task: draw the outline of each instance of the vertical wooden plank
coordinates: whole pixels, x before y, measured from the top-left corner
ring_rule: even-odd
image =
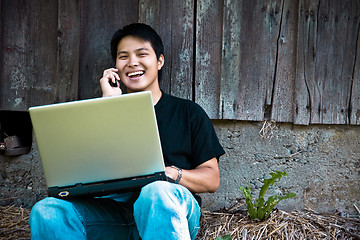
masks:
[[[241,35],[243,31],[242,26],[243,25],[241,16],[244,11],[242,1],[236,1],[228,0],[224,1],[223,18],[222,47],[221,74],[220,112],[222,119],[236,119],[243,120],[241,115],[239,117],[237,109],[239,104],[245,104],[240,102],[239,95],[242,93],[241,89],[244,84],[243,82],[251,79],[240,79],[241,67],[241,55],[243,54],[241,44]],[[247,10],[252,11],[252,8]]]
[[[171,17],[168,13],[171,11],[165,11],[162,16],[162,18],[160,21],[161,13],[160,15],[162,5],[166,5],[166,9],[168,10],[168,1],[163,1],[163,3],[159,0],[139,0],[139,8],[138,15],[139,22],[148,24],[159,34],[163,42],[164,48],[164,55],[165,63],[161,71],[161,76],[159,80],[160,87],[163,91],[167,93],[171,93],[171,80],[170,76],[171,68],[171,38],[169,32],[165,32],[165,36],[161,30],[162,25],[170,25],[171,21]],[[168,24],[163,24],[165,22]]]
[[[353,80],[351,100],[350,124],[355,125],[360,125],[360,73],[359,60],[357,60],[357,65],[354,76]],[[358,50],[358,55],[356,56],[359,56],[360,52]]]
[[[1,88],[0,101],[0,110],[21,110],[25,108],[22,97],[21,98],[22,92],[18,91],[23,89],[25,84],[25,75],[26,73],[25,68],[26,64],[25,59],[25,37],[28,18],[25,13],[26,13],[26,8],[30,7],[23,1],[6,0],[1,1],[2,5],[1,19],[2,23],[2,42],[1,40],[2,63],[0,83]]]
[[[78,96],[79,61],[79,52],[80,44],[79,46],[80,34],[80,12],[79,1],[69,0],[58,0],[58,28],[57,32],[58,36],[57,63],[57,69],[56,80],[57,82],[55,92],[56,102],[60,102],[76,100]]]
[[[51,1],[40,0],[32,1],[18,1],[3,1],[3,13],[2,17],[4,26],[3,31],[3,47],[4,51],[3,60],[4,66],[2,74],[2,83],[1,104],[0,108],[6,110],[18,110],[23,111],[27,110],[29,106],[52,102],[54,101],[54,91],[56,67],[57,7],[57,1]]]
[[[2,88],[3,80],[4,62],[4,48],[5,50],[3,43],[4,42],[3,35],[3,26],[4,22],[2,18],[3,18],[4,13],[1,11],[3,10],[2,5],[2,1],[0,1],[0,94],[1,96],[3,91]],[[3,99],[0,97],[0,111],[2,107],[1,101],[2,103]],[[1,125],[0,127],[1,129]]]
[[[154,28],[162,38],[165,50],[165,64],[162,71],[162,79],[160,82],[161,89],[176,96],[188,99],[192,99],[193,67],[193,40],[194,30],[193,26],[194,14],[194,0],[175,1],[141,0],[139,6],[139,21],[146,23]]]
[[[213,1],[209,0],[197,1],[196,22],[196,46],[195,69],[195,90],[195,101],[202,106],[209,116],[210,118],[215,119],[221,118],[220,105],[221,97],[220,93],[221,73],[222,28],[223,0],[219,0]]]
[[[93,0],[80,0],[81,22],[80,46],[79,83],[79,98],[82,99],[97,97],[101,96],[101,90],[99,85],[99,81],[105,69],[115,66],[111,57],[110,50],[110,44],[111,38],[114,32],[125,25],[138,21],[138,3],[131,0],[105,0],[101,1]]]
[[[300,1],[299,8],[299,23],[297,65],[295,122],[297,124],[321,123],[328,124],[349,124],[349,106],[350,100],[353,69],[355,61],[356,41],[358,34],[359,3],[352,0],[347,1],[321,1],[317,2],[313,1]]]
[[[360,125],[360,14],[359,14],[351,21],[355,21],[354,22],[355,27],[357,25],[357,32],[355,28],[354,31],[358,33],[357,34],[356,36],[357,42],[356,48],[352,51],[355,56],[352,79],[352,89],[350,103],[350,124],[355,125]],[[356,2],[357,4],[356,8],[358,9],[360,8],[359,3],[360,2]]]
[[[358,2],[353,0],[341,1],[327,0],[329,1],[321,1],[318,16],[317,37],[315,57],[316,67],[315,81],[320,91],[320,95],[316,102],[319,102],[319,109],[316,105],[312,108],[311,123],[338,124],[349,124],[349,108],[351,89],[353,66],[355,59],[354,50],[356,50],[356,42],[357,38],[358,22],[353,20],[359,17],[360,11]]]
[[[163,24],[162,35],[166,36],[167,27],[171,26],[171,67],[170,71],[171,87],[171,92],[173,95],[187,99],[193,99],[193,77],[194,67],[193,68],[194,57],[194,0],[185,0],[181,1],[168,1],[173,3],[172,18],[172,25]]]
[[[296,43],[297,37],[298,1],[284,1],[284,5],[281,16],[281,31],[277,39],[278,51],[276,69],[276,73],[275,84],[273,94],[273,99],[271,111],[271,119],[277,122],[293,122],[294,112],[294,103],[293,105],[296,73]]]
[[[57,0],[37,0],[33,2],[32,9],[27,9],[31,20],[30,24],[27,28],[27,35],[24,37],[30,36],[29,41],[26,41],[26,52],[27,50],[26,59],[27,57],[26,67],[28,67],[26,75],[26,87],[30,87],[25,94],[27,96],[25,102],[36,105],[47,104],[56,102],[55,90],[57,82],[56,78],[57,60],[57,17],[58,11],[57,4]],[[28,75],[31,71],[33,74]]]
[[[317,22],[318,2],[314,0],[299,0],[298,19],[298,28],[296,60],[296,70],[295,91],[295,95],[294,99],[295,103],[294,110],[294,123],[299,124],[306,125],[310,123],[311,115],[311,106],[313,106],[314,102],[313,100],[315,96],[319,95],[318,90],[314,84],[315,68],[315,59],[316,37]]]
[[[279,35],[281,14],[283,5],[281,0],[277,1],[244,1],[226,0],[224,6],[224,16],[223,51],[222,70],[221,99],[223,114],[223,118],[230,119],[236,119],[258,121],[262,121],[264,118],[265,109],[272,106],[272,96],[275,74],[275,69],[277,45],[277,40]]]

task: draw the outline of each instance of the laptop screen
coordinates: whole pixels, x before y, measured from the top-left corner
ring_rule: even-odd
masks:
[[[154,108],[152,102],[151,92],[140,92],[111,97],[84,100],[33,107],[29,109],[46,181],[48,187],[57,187],[73,185],[79,183],[84,184],[122,178],[126,178],[152,174],[156,172],[164,171],[164,164]]]

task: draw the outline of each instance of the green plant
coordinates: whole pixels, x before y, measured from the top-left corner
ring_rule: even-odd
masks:
[[[296,193],[288,193],[283,196],[274,195],[269,197],[265,203],[264,196],[269,187],[274,184],[276,180],[280,180],[283,176],[287,176],[289,175],[285,172],[277,171],[271,173],[270,172],[271,178],[267,179],[264,179],[264,183],[260,191],[259,196],[253,204],[253,196],[252,198],[250,183],[248,189],[240,186],[241,191],[242,191],[245,198],[246,203],[248,212],[251,219],[257,219],[261,221],[267,219],[275,206],[282,200],[296,196]]]
[[[231,235],[226,235],[224,236],[220,236],[215,239],[216,240],[232,240],[232,239]]]

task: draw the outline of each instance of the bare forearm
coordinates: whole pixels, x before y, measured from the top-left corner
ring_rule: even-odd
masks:
[[[192,192],[196,193],[211,192],[215,192],[218,188],[220,183],[219,182],[219,177],[216,176],[216,174],[209,175],[207,170],[203,171],[205,169],[196,169],[192,170],[184,170],[183,172],[183,176],[179,183],[187,188]]]
[[[195,193],[214,192],[219,188],[220,181],[218,163],[217,165],[217,160],[218,159],[214,158],[200,165],[196,168],[191,170],[182,170],[182,177],[178,183],[184,186],[190,190],[190,191]],[[178,178],[178,173],[176,169],[167,166],[166,173],[167,175],[174,179]]]

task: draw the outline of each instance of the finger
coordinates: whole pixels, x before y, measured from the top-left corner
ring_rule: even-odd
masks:
[[[112,83],[115,83],[116,81],[116,77],[114,75],[110,75],[110,79]]]
[[[112,74],[118,72],[118,69],[114,68],[112,68],[104,70],[103,75],[103,77],[105,77],[110,74]]]
[[[116,73],[112,72],[108,74],[107,77],[112,80],[112,81],[114,84],[117,79],[119,82],[120,78],[119,75]]]
[[[113,75],[117,81],[120,81],[120,78],[118,74],[116,73],[113,74]]]
[[[116,79],[116,78],[117,77],[112,74],[107,74],[109,73],[105,74],[104,75],[101,79],[101,82],[110,82],[115,83]]]

